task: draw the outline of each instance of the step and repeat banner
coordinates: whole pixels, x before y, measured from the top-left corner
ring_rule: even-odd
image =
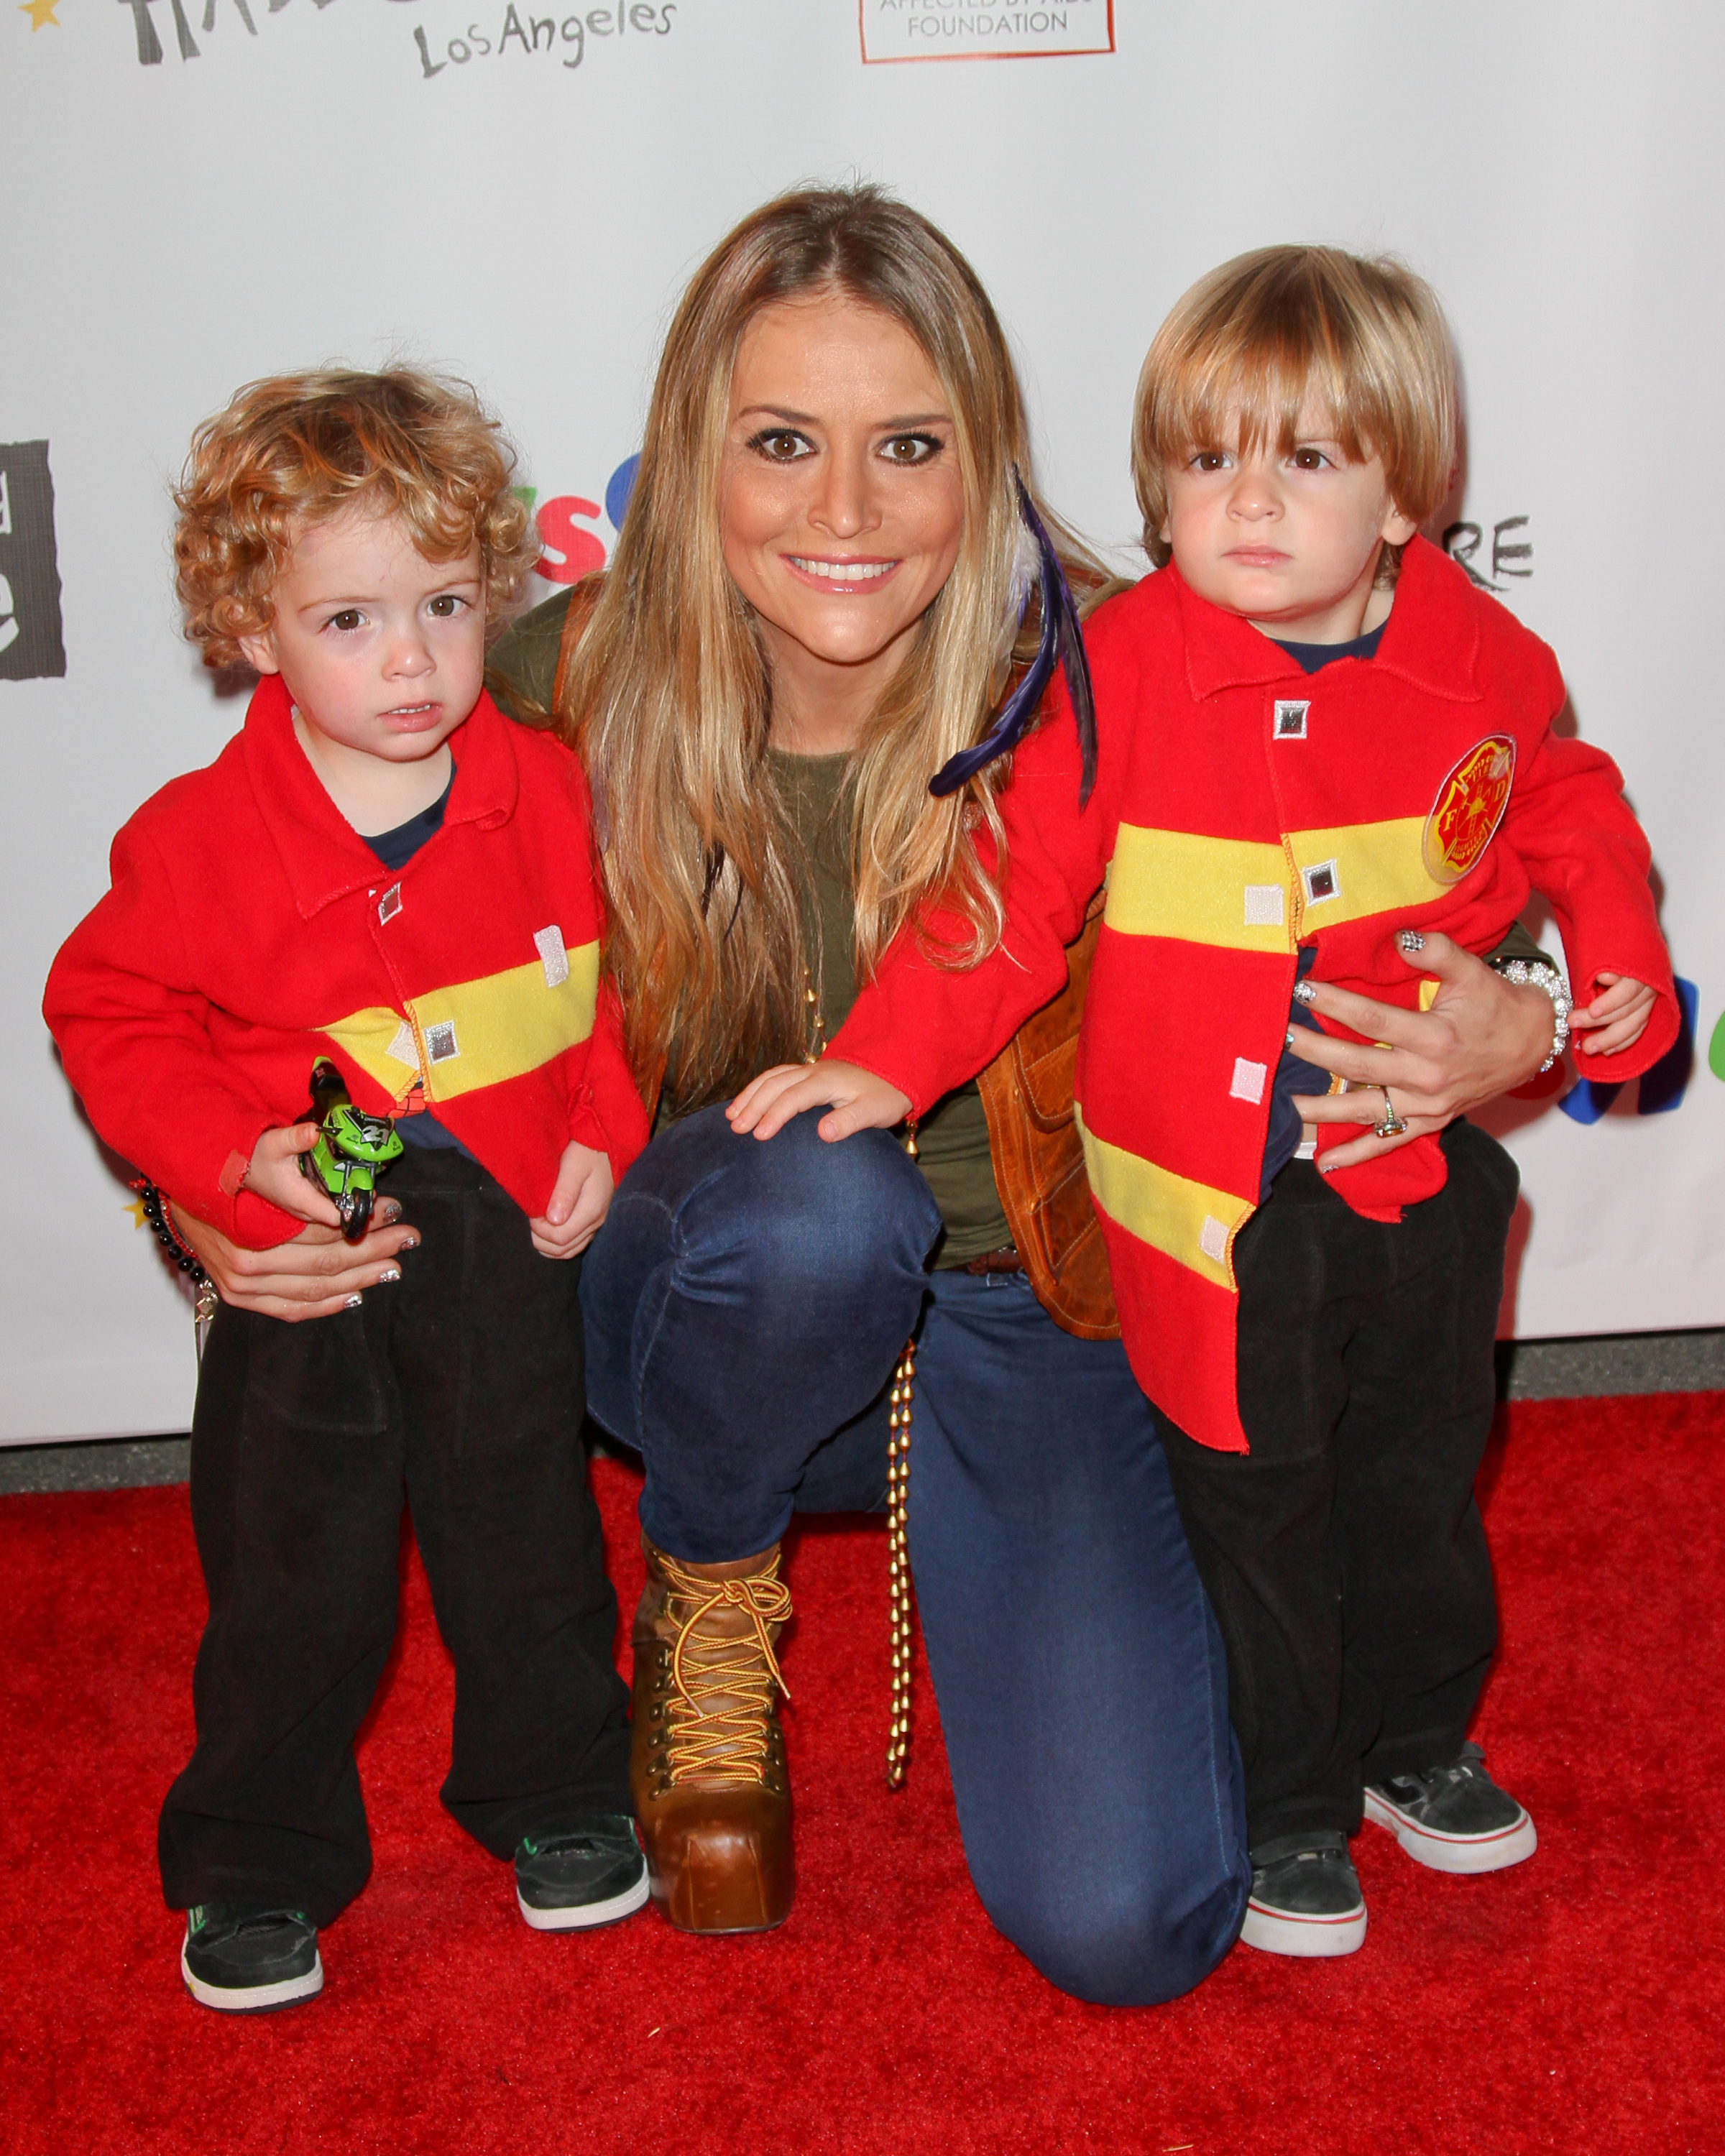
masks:
[[[63,1079],[38,1007],[55,947],[105,887],[110,834],[168,776],[210,760],[244,716],[245,684],[207,675],[179,635],[170,587],[168,489],[194,425],[251,377],[308,364],[405,357],[466,375],[504,414],[520,447],[543,545],[542,593],[603,562],[614,543],[660,336],[682,282],[735,218],[791,182],[860,175],[886,182],[944,224],[978,268],[1015,341],[1051,499],[1137,574],[1127,429],[1135,373],[1158,321],[1195,275],[1250,245],[1300,238],[1398,252],[1434,280],[1451,312],[1466,377],[1466,479],[1435,536],[1559,652],[1580,731],[1618,757],[1646,828],[1692,1038],[1654,1077],[1612,1091],[1555,1072],[1545,1093],[1493,1111],[1522,1167],[1525,1197],[1504,1329],[1533,1336],[1725,1322],[1725,908],[1719,839],[1725,750],[1714,665],[1719,564],[1710,498],[1725,461],[1718,372],[1725,141],[1713,101],[1725,18],[1702,6],[1343,0],[29,0],[0,9],[8,186],[0,234],[0,705],[5,1222],[0,1440],[184,1429],[195,1378],[187,1303]]]

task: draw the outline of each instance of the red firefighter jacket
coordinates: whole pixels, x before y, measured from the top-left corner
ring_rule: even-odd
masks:
[[[1065,706],[1020,748],[999,802],[1008,839],[1007,932],[995,953],[968,974],[935,969],[913,933],[901,935],[828,1051],[888,1078],[921,1110],[983,1065],[1064,981],[1063,951],[1106,871],[1106,903],[1086,1009],[1075,1084],[1091,1193],[1106,1240],[1125,1341],[1140,1383],[1181,1428],[1212,1447],[1245,1450],[1235,1399],[1234,1239],[1256,1205],[1274,1071],[1283,1042],[1299,945],[1316,944],[1312,975],[1403,1006],[1427,1006],[1437,985],[1409,972],[1391,931],[1438,928],[1478,954],[1493,948],[1537,888],[1553,906],[1579,1001],[1602,970],[1654,985],[1657,1006],[1634,1049],[1603,1060],[1574,1044],[1583,1073],[1625,1079],[1650,1066],[1673,1042],[1679,1025],[1674,986],[1648,886],[1649,849],[1604,754],[1550,732],[1565,692],[1550,650],[1425,541],[1406,547],[1391,613],[1373,660],[1339,660],[1310,678],[1268,637],[1195,596],[1171,567],[1100,609],[1087,629],[1100,733],[1097,785],[1086,810],[1077,809],[1078,746]],[[1388,1220],[1442,1187],[1445,1163],[1436,1139],[1425,1137],[1378,1160],[1335,1173],[1332,1184],[1358,1212]],[[1321,1146],[1358,1134],[1325,1125]]]
[[[413,1088],[531,1217],[542,1213],[570,1140],[605,1151],[619,1178],[646,1139],[645,1112],[625,1064],[611,990],[599,991],[600,920],[586,780],[577,760],[554,739],[508,722],[486,696],[449,740],[456,771],[442,827],[398,872],[387,871],[332,803],[295,738],[285,687],[272,675],[255,690],[244,728],[209,768],[173,780],[135,814],[113,841],[110,890],[66,942],[50,973],[44,1008],[71,1081],[102,1137],[187,1208],[250,1248],[287,1240],[303,1224],[239,1186],[259,1135],[304,1116],[313,1061],[327,1055],[341,1068],[357,1106],[379,1115],[397,1111]]]

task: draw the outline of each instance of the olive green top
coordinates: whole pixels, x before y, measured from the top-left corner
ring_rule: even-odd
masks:
[[[571,595],[562,592],[513,620],[493,644],[486,657],[486,684],[498,704],[513,715],[532,720],[551,713],[563,625]]]
[[[808,871],[801,892],[806,958],[827,1040],[837,1034],[856,996],[854,942],[855,889],[850,856],[845,755],[802,756],[769,749],[767,762],[797,834]],[[945,1097],[921,1120],[917,1132],[919,1163],[946,1224],[936,1263],[956,1267],[1012,1240],[994,1181],[984,1112],[973,1081]],[[505,709],[549,711],[568,595],[560,593],[518,619],[501,636],[488,657],[488,685]]]

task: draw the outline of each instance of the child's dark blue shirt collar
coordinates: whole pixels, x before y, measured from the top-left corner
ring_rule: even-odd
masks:
[[[393,872],[405,867],[413,856],[441,828],[454,783],[455,771],[452,760],[450,777],[440,796],[433,804],[388,831],[374,834],[362,834],[365,843],[385,869]]]
[[[1354,639],[1340,643],[1313,644],[1277,639],[1271,639],[1308,675],[1315,674],[1332,662],[1346,659],[1369,660],[1374,657],[1388,624],[1388,619],[1377,628]]]

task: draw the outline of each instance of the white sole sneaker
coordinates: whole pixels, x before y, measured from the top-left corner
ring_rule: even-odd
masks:
[[[245,2013],[268,2011],[318,1994],[323,1987],[324,1977],[320,1955],[316,1958],[312,1968],[303,1974],[271,1984],[235,1988],[214,1985],[194,1975],[188,1966],[183,1943],[180,1969],[186,1988],[197,2003],[221,2012]]]
[[[1296,1958],[1327,1958],[1343,1956],[1359,1950],[1366,1936],[1368,1917],[1363,1901],[1354,1912],[1307,1917],[1277,1910],[1253,1898],[1250,1902],[1240,1935],[1241,1942],[1260,1951]]]
[[[1440,1832],[1420,1824],[1368,1789],[1364,1796],[1364,1818],[1394,1835],[1406,1855],[1425,1867],[1451,1875],[1478,1875],[1507,1868],[1532,1856],[1538,1845],[1535,1827],[1527,1811],[1518,1806],[1517,1820],[1488,1835],[1461,1835]]]
[[[596,1928],[619,1922],[644,1907],[650,1895],[644,1861],[639,1878],[620,1893],[598,1902],[578,1906],[543,1908],[531,1907],[517,1890],[517,1904],[525,1922],[538,1932],[556,1932]]]

